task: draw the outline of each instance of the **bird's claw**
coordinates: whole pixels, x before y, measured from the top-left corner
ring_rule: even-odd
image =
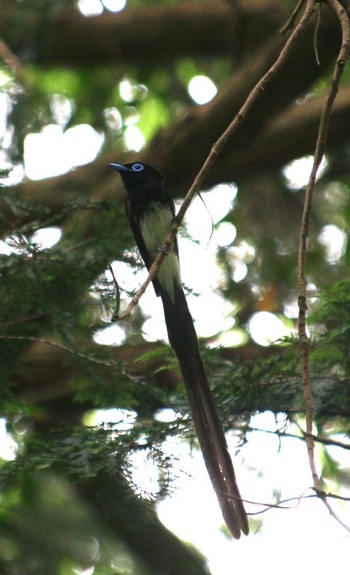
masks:
[[[170,254],[169,253],[169,250],[167,246],[166,245],[166,244],[161,245],[163,246],[158,247],[156,251],[163,253],[166,255]]]

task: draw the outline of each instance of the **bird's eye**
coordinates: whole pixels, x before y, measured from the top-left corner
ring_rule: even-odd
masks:
[[[134,165],[133,163],[132,170],[136,172],[140,172],[140,171],[144,170],[144,165],[140,163],[135,163]]]

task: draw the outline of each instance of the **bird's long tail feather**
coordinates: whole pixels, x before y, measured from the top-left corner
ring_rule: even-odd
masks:
[[[221,508],[224,519],[233,536],[238,539],[243,531],[247,536],[249,529],[247,517],[238,487],[232,462],[228,450],[226,440],[210,389],[206,373],[199,350],[197,337],[184,293],[181,288],[175,285],[175,301],[171,300],[167,293],[161,292],[169,340],[178,359],[185,385],[191,409],[196,432],[210,478]]]

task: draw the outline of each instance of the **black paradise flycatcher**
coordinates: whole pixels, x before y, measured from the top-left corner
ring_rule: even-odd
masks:
[[[197,436],[211,481],[219,502],[224,519],[232,535],[238,539],[242,532],[247,535],[249,530],[247,517],[236,480],[233,465],[229,454],[225,437],[210,389],[199,349],[198,340],[181,282],[177,241],[175,237],[172,248],[163,261],[157,276],[153,281],[155,292],[162,300],[169,340],[178,360],[187,392]],[[147,268],[150,269],[170,231],[175,214],[174,204],[163,188],[163,176],[154,167],[138,162],[123,165],[115,163],[109,165],[120,173],[127,193],[126,214],[138,248]]]

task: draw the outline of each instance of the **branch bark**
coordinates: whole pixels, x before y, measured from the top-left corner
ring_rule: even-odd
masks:
[[[236,11],[226,2],[183,3],[179,5],[129,7],[117,14],[106,11],[100,16],[85,17],[75,9],[33,11],[27,9],[25,16],[28,24],[19,31],[16,27],[19,14],[24,9],[13,4],[2,6],[2,16],[0,24],[0,36],[6,40],[14,51],[28,61],[33,61],[43,66],[62,65],[66,66],[85,65],[104,65],[114,63],[125,65],[155,62],[167,65],[172,61],[184,56],[196,57],[241,54],[252,49],[281,25],[287,17],[288,10],[276,0],[271,0],[263,3],[258,0],[250,0],[250,2],[243,2]]]

